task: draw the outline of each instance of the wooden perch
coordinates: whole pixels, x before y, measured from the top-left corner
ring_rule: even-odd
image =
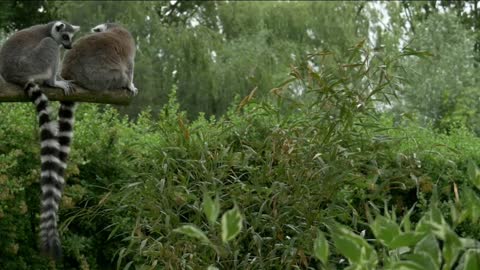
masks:
[[[85,89],[74,84],[75,91],[71,95],[65,96],[62,89],[43,86],[41,88],[51,101],[70,101],[94,103],[112,104],[121,105],[127,105],[131,102],[132,96],[130,92],[124,89],[100,91],[93,91]],[[22,88],[14,84],[3,82],[0,78],[0,102],[31,102]]]

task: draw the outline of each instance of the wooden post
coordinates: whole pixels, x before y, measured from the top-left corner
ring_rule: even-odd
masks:
[[[132,97],[131,92],[125,89],[98,91],[87,90],[74,84],[75,91],[70,95],[66,96],[61,88],[54,88],[43,86],[41,88],[51,101],[73,101],[77,102],[100,103],[106,104],[127,105],[131,102]],[[0,102],[30,102],[29,98],[27,97],[22,88],[14,84],[3,82],[0,78]]]

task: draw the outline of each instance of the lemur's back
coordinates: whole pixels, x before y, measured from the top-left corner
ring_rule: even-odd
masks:
[[[25,29],[21,30],[13,34],[2,46],[0,50],[0,63],[1,61],[6,68],[9,65],[14,65],[10,68],[20,68],[16,65],[18,62],[19,56],[23,56],[33,49],[38,45],[40,41],[49,35],[48,25],[38,25]]]
[[[102,32],[93,33],[83,37],[76,41],[72,49],[65,55],[61,74],[63,78],[74,81],[77,84],[85,88],[98,91],[125,88],[133,88],[131,82],[133,78],[133,65],[135,54],[135,45],[132,35],[120,25]]]

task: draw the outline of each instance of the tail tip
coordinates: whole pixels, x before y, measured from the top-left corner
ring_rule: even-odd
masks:
[[[41,250],[44,255],[49,257],[53,260],[55,261],[59,261],[61,260],[63,256],[62,249],[60,242],[58,239],[54,239],[43,243],[42,244]]]

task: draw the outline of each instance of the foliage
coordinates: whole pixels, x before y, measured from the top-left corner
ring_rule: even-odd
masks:
[[[158,115],[162,105],[168,101],[168,94],[174,85],[178,88],[177,95],[182,109],[188,112],[189,117],[194,117],[201,112],[219,117],[225,113],[235,96],[246,96],[253,88],[259,88],[258,96],[267,96],[268,90],[288,73],[288,66],[293,62],[301,62],[307,53],[317,49],[342,52],[366,33],[368,22],[363,13],[359,12],[361,4],[299,2],[292,5],[284,3],[253,1],[234,2],[191,2],[178,1],[174,3],[150,1],[100,2],[88,2],[69,1],[58,3],[61,14],[66,20],[81,26],[83,31],[87,31],[95,25],[107,21],[116,21],[125,25],[136,38],[138,49],[136,59],[135,83],[140,90],[140,94],[129,107],[120,109],[131,116],[135,116],[146,107],[150,106],[154,115]]]
[[[472,32],[463,28],[457,15],[432,13],[415,21],[413,33],[392,24],[405,20],[403,10],[422,3],[388,5],[392,31],[377,29],[373,48],[366,38],[372,22],[382,17],[364,4],[301,2],[287,5],[280,2],[81,2],[51,2],[69,22],[82,25],[84,32],[97,23],[112,20],[125,24],[137,39],[136,85],[143,90],[131,108],[119,108],[84,104],[78,109],[74,143],[66,178],[68,183],[62,201],[60,219],[65,258],[55,266],[37,252],[39,200],[39,153],[37,127],[32,106],[28,104],[0,104],[0,268],[11,269],[420,269],[474,269],[478,264],[479,215],[480,143],[474,132],[479,132],[478,99]]]
[[[25,2],[26,1],[10,0],[6,0],[4,1],[0,1],[0,29],[6,31],[14,31],[28,27],[29,27],[35,24],[47,23],[53,20],[57,19],[57,7],[45,0],[37,0]]]
[[[443,131],[447,131],[459,125],[466,126],[478,131],[477,120],[480,116],[478,109],[478,75],[474,68],[473,40],[469,31],[463,29],[456,18],[452,15],[431,15],[417,30],[411,45],[417,48],[422,48],[429,51],[432,55],[427,61],[421,61],[413,58],[409,66],[412,71],[411,85],[406,86],[404,94],[407,105],[403,107],[403,111],[417,112],[420,120],[424,123],[432,122],[433,127]]]
[[[385,216],[379,215],[369,224],[375,238],[371,241],[376,245],[371,245],[362,237],[351,232],[348,228],[335,224],[331,225],[332,236],[335,248],[348,259],[350,265],[344,269],[378,269],[379,266],[384,266],[380,269],[475,269],[479,266],[480,252],[479,248],[480,242],[474,239],[461,237],[456,234],[445,220],[440,210],[433,204],[429,210],[422,216],[413,230],[411,227],[408,214],[403,218],[400,224],[397,223],[395,214]],[[324,240],[322,245],[329,245]]]
[[[369,269],[385,262],[385,253],[398,245],[413,247],[407,224],[402,222],[403,232],[397,229],[395,215],[404,212],[419,229],[429,215],[428,199],[435,183],[439,191],[439,207],[451,209],[445,220],[452,221],[451,231],[464,238],[477,238],[480,232],[470,225],[478,222],[477,196],[468,181],[469,177],[477,179],[479,158],[478,140],[467,132],[449,135],[438,135],[414,126],[391,130],[392,121],[378,114],[377,105],[390,100],[398,89],[398,64],[402,56],[416,54],[409,50],[397,55],[382,55],[371,51],[362,42],[348,50],[346,58],[331,52],[317,51],[291,70],[290,77],[273,89],[269,100],[256,99],[254,91],[237,103],[221,119],[200,117],[190,122],[176,100],[177,91],[171,92],[170,99],[156,118],[147,109],[134,121],[120,116],[114,108],[82,105],[77,114],[76,136],[67,173],[68,184],[61,206],[61,230],[66,258],[56,269],[186,269],[195,268],[242,269],[246,268],[281,269],[292,267],[314,269],[324,266],[343,267],[346,261],[368,265]],[[0,182],[1,188],[0,247],[0,264],[10,269],[49,269],[47,260],[37,254],[36,246],[38,217],[38,150],[35,119],[30,105],[1,104],[0,110],[4,120],[0,124]],[[355,233],[370,229],[379,242],[374,246]],[[370,212],[392,211],[384,202],[394,206],[394,211],[383,219],[379,214],[373,222]],[[465,250],[462,261],[474,260],[476,250]],[[337,249],[324,247],[329,238]],[[349,249],[361,245],[359,254]],[[415,257],[399,257],[399,263]],[[456,201],[455,208],[449,207],[449,200]],[[392,230],[399,236],[392,238]]]
[[[476,33],[480,27],[480,22],[478,19],[480,15],[480,11],[479,7],[480,1],[476,0],[447,0],[420,2],[402,0],[402,6],[407,16],[405,16],[401,23],[404,25],[408,24],[411,31],[415,32],[417,28],[417,24],[429,19],[432,14],[433,16],[447,13],[450,14],[454,14],[461,22],[465,29],[474,30]],[[470,49],[473,49],[475,53],[475,59],[478,63],[480,59],[480,35],[474,33],[475,45]]]

